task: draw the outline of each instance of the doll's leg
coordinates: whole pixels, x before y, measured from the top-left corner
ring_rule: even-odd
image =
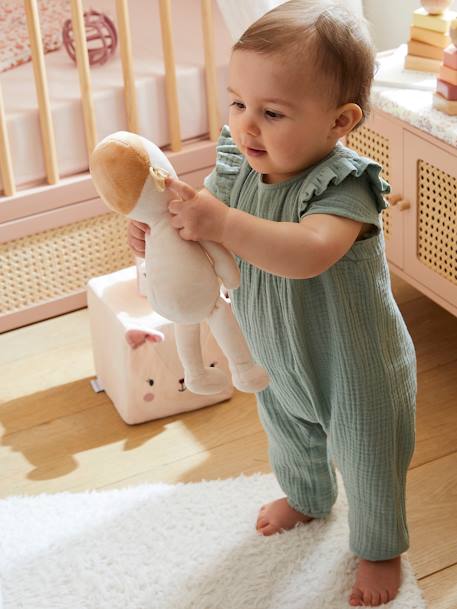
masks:
[[[215,307],[207,321],[210,328],[216,340],[227,358],[232,375],[233,384],[241,391],[250,392],[256,392],[261,391],[268,385],[269,381],[268,375],[262,367],[255,363],[245,339],[231,309],[231,305],[220,296]]]
[[[184,378],[187,388],[194,393],[199,394],[216,394],[229,388],[229,380],[224,372],[217,368],[204,366],[202,355],[200,337],[200,324],[175,324],[175,337],[178,354],[184,369]]]

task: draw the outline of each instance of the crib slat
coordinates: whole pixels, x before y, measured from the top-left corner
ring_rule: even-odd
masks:
[[[207,102],[209,126],[209,133],[211,141],[216,141],[219,135],[220,128],[217,97],[216,71],[214,51],[214,26],[212,10],[212,0],[201,0],[202,19],[205,59],[205,68],[206,84]]]
[[[91,81],[85,29],[83,13],[82,0],[71,0],[72,21],[76,55],[80,84],[85,130],[87,151],[90,156],[97,141],[95,118],[95,114],[92,95],[92,88]]]
[[[16,192],[9,143],[6,122],[2,91],[0,83],[0,169],[2,178],[3,188],[5,196],[13,196]]]
[[[128,130],[132,132],[139,133],[139,124],[138,113],[132,55],[131,40],[131,34],[128,9],[127,0],[116,0],[116,8],[118,20],[120,47],[124,85],[125,102],[126,108]]]
[[[30,41],[35,84],[38,101],[41,133],[42,137],[46,171],[48,183],[53,184],[57,183],[59,179],[54,131],[51,114],[46,74],[42,41],[37,4],[36,0],[25,0],[24,4],[26,14],[28,33]]]
[[[176,77],[176,70],[172,38],[171,19],[171,0],[160,0],[160,11],[161,27],[163,51],[164,55],[166,90],[167,99],[168,117],[171,140],[171,151],[177,151],[181,150],[182,146],[180,131],[179,111],[177,94]]]

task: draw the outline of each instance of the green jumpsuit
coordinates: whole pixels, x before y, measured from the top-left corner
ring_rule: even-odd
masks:
[[[307,215],[316,213],[337,215],[374,225],[366,238],[356,241],[348,252],[328,270],[311,279],[288,279],[264,271],[237,257],[241,273],[241,287],[231,293],[233,310],[255,358],[265,367],[271,378],[270,386],[257,394],[259,417],[268,435],[270,461],[275,474],[292,507],[315,518],[329,515],[337,493],[334,463],[342,474],[349,505],[350,548],[357,556],[370,560],[390,559],[405,551],[409,546],[405,507],[406,474],[414,449],[415,431],[416,365],[414,345],[392,294],[380,214],[387,205],[382,195],[391,189],[379,175],[381,166],[339,144],[319,163],[281,183],[267,184],[240,153],[231,137],[229,127],[224,126],[217,144],[217,159],[215,169],[205,180],[205,187],[227,205],[268,220],[298,222]]]

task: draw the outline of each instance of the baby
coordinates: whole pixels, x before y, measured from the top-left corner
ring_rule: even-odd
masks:
[[[405,481],[415,442],[416,360],[414,346],[392,294],[385,253],[381,217],[389,187],[380,177],[381,166],[343,146],[338,140],[362,124],[369,111],[369,97],[376,57],[365,24],[334,2],[307,0],[292,0],[275,8],[248,28],[233,48],[229,69],[230,117],[218,140],[216,165],[199,192],[181,181],[167,178],[167,186],[179,196],[170,203],[171,223],[185,240],[214,240],[235,253],[241,272],[241,288],[230,293],[233,309],[255,357],[268,371],[272,384],[257,395],[259,416],[268,436],[271,466],[286,496],[261,507],[256,526],[260,535],[271,535],[329,514],[337,496],[335,464],[342,474],[349,505],[350,549],[359,559],[349,604],[377,606],[395,598],[401,581],[401,555],[409,546],[405,504]],[[128,242],[138,254],[144,253],[144,225],[131,223]]]

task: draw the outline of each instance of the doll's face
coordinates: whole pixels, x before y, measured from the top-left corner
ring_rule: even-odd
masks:
[[[239,149],[254,170],[263,174],[263,181],[269,183],[281,182],[291,177],[325,157],[334,146],[337,140],[330,128],[335,121],[335,109],[326,101],[313,94],[313,79],[312,68],[301,70],[285,67],[283,59],[275,56],[267,56],[251,51],[236,50],[232,53],[229,71],[229,82],[230,104],[229,124],[232,136]],[[263,150],[262,154],[255,154],[250,148]]]

